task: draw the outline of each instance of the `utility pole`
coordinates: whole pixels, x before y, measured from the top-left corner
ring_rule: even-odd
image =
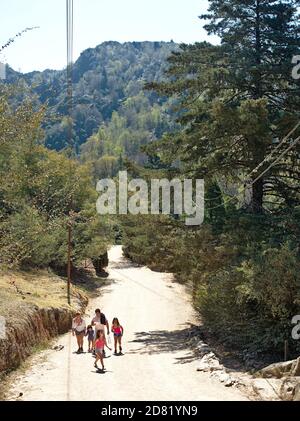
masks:
[[[70,306],[71,302],[71,271],[72,267],[71,262],[71,254],[72,248],[71,244],[72,240],[72,231],[71,220],[69,220],[68,225],[68,253],[67,272],[67,293],[68,303]]]
[[[70,155],[69,159],[72,159],[73,147],[73,124],[72,120],[73,114],[73,92],[72,79],[73,57],[73,0],[66,0],[66,23],[67,45],[67,69],[66,73],[67,81],[67,94],[68,112],[69,116],[68,121],[69,128],[68,133],[68,142],[70,150]],[[71,293],[72,271],[72,264],[71,260],[72,250],[72,229],[73,215],[72,211],[73,197],[71,196],[70,200],[69,213],[69,217],[67,227],[67,274],[67,294],[68,304],[71,305]],[[71,163],[70,164],[70,168],[69,175],[71,181],[72,173]]]
[[[288,342],[286,339],[284,342],[284,360],[285,362],[288,361]]]

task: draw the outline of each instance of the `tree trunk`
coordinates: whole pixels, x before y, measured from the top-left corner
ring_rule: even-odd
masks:
[[[255,50],[256,64],[258,68],[257,71],[255,79],[255,99],[258,99],[262,97],[262,83],[261,85],[262,80],[260,67],[262,59],[262,53],[261,32],[261,7],[260,0],[256,0],[256,12],[255,33]]]
[[[255,50],[256,64],[258,68],[257,73],[255,79],[255,87],[254,98],[259,99],[263,96],[260,70],[262,49],[261,38],[261,4],[260,0],[256,0],[256,11],[255,34]],[[251,208],[252,212],[258,214],[263,212],[263,191],[264,183],[263,179],[259,179],[252,187],[252,195]],[[265,151],[260,141],[256,138],[255,144],[255,148],[253,152],[255,167],[261,163],[265,157]],[[255,179],[257,176],[255,174]]]
[[[253,213],[259,214],[263,212],[263,188],[264,184],[263,179],[259,179],[252,187],[252,196],[251,209]]]
[[[98,259],[92,259],[92,262],[95,269],[97,275],[99,275],[103,274],[104,270],[108,265],[109,261],[108,260],[108,254],[107,252],[105,253],[97,258]]]

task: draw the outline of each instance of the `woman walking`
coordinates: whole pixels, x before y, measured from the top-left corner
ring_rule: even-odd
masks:
[[[74,320],[73,318],[72,327],[72,332],[73,336],[77,335],[76,336],[78,347],[77,353],[79,354],[83,352],[83,345],[84,337],[86,333],[86,324],[80,313],[76,313]]]

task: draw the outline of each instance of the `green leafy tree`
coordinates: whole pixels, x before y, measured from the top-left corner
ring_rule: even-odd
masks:
[[[2,86],[0,97],[0,175],[1,179],[0,194],[0,264],[27,267],[46,267],[50,265],[57,268],[65,267],[67,259],[67,229],[70,213],[75,214],[72,260],[74,265],[80,263],[84,259],[99,257],[106,251],[113,238],[113,234],[110,234],[110,222],[96,214],[96,204],[97,196],[90,168],[63,154],[48,150],[42,145],[43,133],[41,127],[45,114],[44,106],[36,111],[32,102],[28,98],[15,108],[11,100],[19,92],[18,88],[6,87]]]

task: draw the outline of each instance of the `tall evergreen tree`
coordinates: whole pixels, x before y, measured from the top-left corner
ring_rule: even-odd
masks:
[[[181,52],[173,53],[169,60],[168,81],[158,84],[150,84],[149,87],[165,95],[177,95],[179,100],[178,110],[180,114],[179,121],[185,129],[174,136],[166,136],[162,142],[151,146],[159,148],[167,160],[180,158],[186,172],[205,177],[225,176],[240,180],[250,173],[252,181],[269,166],[268,162],[260,168],[258,172],[253,171],[269,154],[290,130],[299,118],[299,86],[292,77],[292,57],[300,50],[298,0],[210,0],[208,13],[199,18],[209,21],[204,28],[210,33],[220,36],[221,44],[216,46],[206,43],[191,45],[181,45]],[[296,182],[299,175],[299,149],[295,148],[269,172],[252,186],[251,209],[257,213],[262,212],[265,198],[283,205],[292,205],[299,202],[300,189]],[[277,157],[288,145],[288,140],[277,152]]]

